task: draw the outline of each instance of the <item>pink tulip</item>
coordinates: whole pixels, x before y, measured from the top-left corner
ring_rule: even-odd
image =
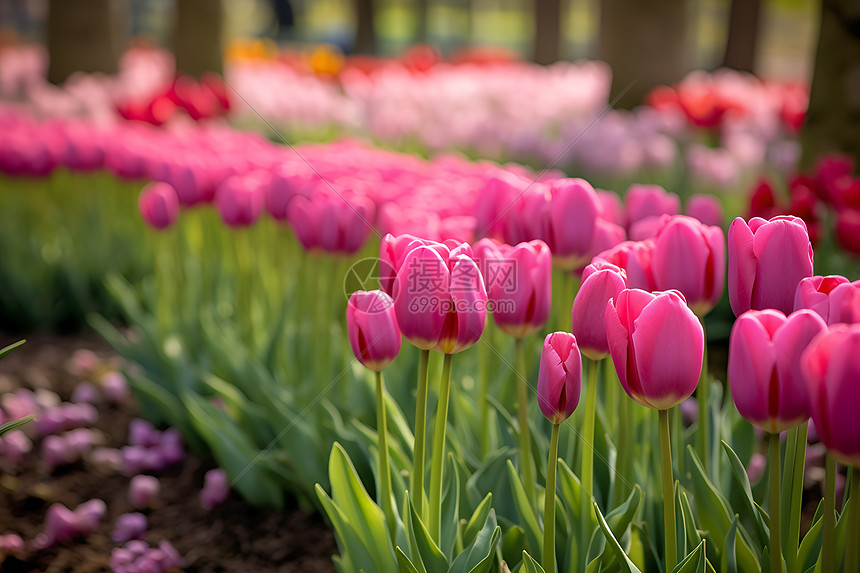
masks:
[[[590,184],[581,179],[563,179],[552,182],[550,187],[549,218],[549,224],[547,240],[556,263],[561,269],[572,270],[585,266],[593,255],[592,248],[596,224],[602,208],[599,198]]]
[[[600,190],[596,190],[601,206],[600,217],[624,228],[627,226],[627,217],[624,204],[618,194],[613,191]]]
[[[665,218],[654,239],[654,249],[652,257],[652,266],[656,287],[660,290],[676,289],[682,293],[695,313],[701,317],[708,313],[720,299],[723,292],[725,272],[725,249],[723,232],[721,228],[713,226],[709,227],[690,217],[680,215]]]
[[[813,275],[813,252],[805,224],[802,219],[791,216],[778,216],[767,221],[760,218],[752,218],[748,224],[741,218],[736,218],[730,226],[728,236],[728,277],[729,297],[732,309],[737,316],[751,309],[774,308],[788,314],[793,310],[796,289],[802,279]]]
[[[704,332],[699,320],[689,308],[682,294],[677,291],[651,293],[637,289],[622,290],[617,298],[607,303],[605,320],[610,353],[621,383],[630,397],[640,404],[659,410],[669,409],[687,399],[697,387],[703,360],[704,344]]]
[[[722,227],[723,219],[722,205],[716,196],[708,194],[694,194],[688,199],[686,209],[687,215],[696,219],[706,225],[711,226]]]
[[[395,359],[401,348],[401,335],[398,326],[391,297],[380,290],[369,291],[357,291],[351,295],[346,312],[350,343],[355,356],[365,367],[378,372],[382,370]]]
[[[860,378],[860,325],[835,325],[814,339],[801,357],[802,370],[808,385],[812,417],[821,440],[827,447],[830,454],[840,462],[849,465],[860,466],[860,389],[856,381]]]
[[[422,349],[434,349],[447,354],[457,353],[473,345],[482,335],[486,320],[487,294],[483,279],[477,265],[471,257],[472,251],[466,243],[451,249],[445,245],[435,247],[419,246],[407,254],[397,274],[394,286],[394,305],[398,323],[403,334],[412,344]]]
[[[626,271],[628,288],[633,288],[650,291],[656,290],[656,286],[652,266],[652,258],[655,244],[651,239],[646,241],[624,241],[609,249],[600,253],[594,257],[593,262],[603,261]]]
[[[397,272],[406,256],[411,250],[419,246],[431,246],[440,244],[407,234],[396,236],[386,233],[381,242],[379,260],[379,273],[380,287],[388,296],[393,296],[394,284]]]
[[[537,391],[539,405],[542,412],[552,424],[560,424],[572,414],[579,402],[581,390],[581,359],[576,339],[572,334],[564,332],[553,332],[545,338],[540,364]]]
[[[309,196],[298,195],[293,198],[288,207],[288,220],[303,248],[309,251],[320,249],[329,253],[353,254],[363,246],[371,232],[375,213],[374,205],[367,199],[356,196],[337,195],[329,191],[325,184],[318,184],[313,195]]]
[[[628,224],[631,228],[635,223],[650,217],[659,217],[663,215],[676,215],[680,210],[680,199],[676,194],[668,192],[659,185],[649,185],[633,184],[628,188],[625,197]]]
[[[158,182],[148,184],[141,192],[138,204],[141,215],[147,224],[157,230],[163,230],[172,225],[178,216],[179,212],[179,202],[176,192],[171,185],[167,183]]]
[[[787,317],[778,310],[768,309],[761,311],[751,310],[741,315],[734,324],[730,338],[728,372],[732,396],[740,414],[752,424],[768,432],[778,433],[801,424],[809,418],[809,398],[800,368],[800,357],[813,338],[828,327],[819,315],[809,310],[800,310]]]
[[[254,175],[248,176],[232,176],[219,185],[215,194],[214,203],[224,223],[231,227],[238,228],[251,226],[259,219],[264,206],[266,194],[266,182],[261,178]]]
[[[618,267],[599,260],[587,266],[583,274],[583,280],[572,307],[572,331],[578,342],[582,354],[595,361],[602,359],[609,355],[609,349],[605,324],[606,302],[617,297],[621,291],[627,288],[626,272]]]
[[[486,283],[489,300],[495,322],[504,332],[516,338],[522,338],[535,331],[546,323],[550,312],[552,278],[552,258],[548,247],[543,241],[535,240],[513,246],[499,243],[491,239],[483,239],[473,246],[476,260]]]
[[[813,310],[829,324],[835,323],[830,320],[831,312],[834,303],[843,302],[838,298],[834,301],[833,294],[836,289],[846,284],[851,284],[847,278],[837,275],[830,276],[815,276],[803,278],[797,285],[794,302],[794,310],[807,309]],[[853,289],[849,287],[843,292],[850,293]],[[848,298],[843,295],[843,299]]]
[[[229,496],[230,488],[229,480],[224,470],[217,468],[208,471],[204,477],[204,486],[200,493],[200,501],[203,508],[209,510],[225,502]]]

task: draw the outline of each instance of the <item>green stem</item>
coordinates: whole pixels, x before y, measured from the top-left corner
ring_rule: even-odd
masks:
[[[800,535],[800,527],[803,486],[808,428],[808,422],[796,428],[795,437],[795,458],[791,462],[786,457],[786,463],[792,463],[792,472],[790,488],[790,505],[788,506],[789,516],[786,544],[784,549],[787,571],[794,573],[796,569],[797,554]]]
[[[445,444],[447,417],[450,388],[450,379],[452,354],[445,354],[444,358],[434,430],[429,501],[429,532],[435,542],[439,543],[441,535],[441,496],[445,449]]]
[[[593,495],[593,461],[595,422],[597,387],[598,361],[589,361],[587,381],[583,441],[584,441],[581,460],[581,476],[583,487],[587,497],[588,506],[591,506]]]
[[[707,340],[705,337],[702,366],[698,388],[697,398],[698,402],[698,429],[697,433],[699,456],[706,473],[709,466],[708,446],[709,444],[709,429],[708,425],[709,395],[708,365],[707,354]],[[701,323],[704,332],[704,321],[702,318]]]
[[[846,562],[845,571],[847,572],[860,571],[860,545],[857,541],[860,537],[860,474],[855,466],[852,472],[850,484],[850,492],[851,500],[848,507],[849,515],[847,538]]]
[[[558,454],[559,424],[553,424],[548,459],[546,488],[544,502],[544,528],[543,551],[543,568],[546,573],[555,573],[555,509],[556,487],[556,473]]]
[[[383,510],[391,539],[396,541],[396,518],[393,507],[392,498],[392,490],[390,472],[390,466],[388,458],[387,429],[387,422],[385,408],[384,385],[381,371],[376,373],[376,396],[378,443],[378,471],[380,482],[380,493]]]
[[[531,453],[531,444],[528,420],[528,387],[526,375],[524,345],[522,339],[516,338],[517,393],[520,455],[520,470],[528,499],[531,503],[535,503],[536,499],[535,488],[534,465]]]
[[[416,404],[415,426],[413,456],[412,487],[412,502],[417,515],[423,518],[424,484],[424,460],[428,388],[429,350],[420,350],[420,354],[418,370],[418,384]]]
[[[662,474],[662,482],[664,513],[665,560],[665,571],[670,572],[674,570],[677,560],[676,522],[674,496],[674,483],[671,454],[671,442],[669,424],[669,410],[659,410],[659,426]]]
[[[770,479],[770,556],[772,573],[782,573],[781,528],[780,506],[781,474],[780,468],[781,462],[780,442],[779,434],[768,434],[769,475]]]
[[[826,458],[825,489],[824,508],[822,530],[823,537],[821,555],[822,571],[835,571],[834,564],[834,543],[835,517],[835,482],[837,470],[836,461],[827,453]]]
[[[489,385],[490,375],[489,371],[490,351],[489,345],[485,339],[478,352],[479,364],[479,402],[478,404],[480,416],[480,442],[482,459],[488,454],[490,447],[489,414],[489,403],[487,399],[489,392]]]

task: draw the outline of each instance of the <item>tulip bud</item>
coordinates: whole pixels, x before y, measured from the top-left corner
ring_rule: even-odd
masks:
[[[598,260],[587,267],[583,274],[583,281],[572,306],[572,331],[577,340],[582,354],[595,361],[605,358],[609,353],[605,323],[606,304],[610,300],[616,298],[621,291],[627,288],[626,272],[618,267]]]
[[[749,311],[741,315],[735,323],[730,337],[728,375],[732,396],[739,413],[752,424],[770,433],[777,433],[801,424],[809,418],[809,398],[800,368],[800,357],[812,339],[827,328],[820,316],[810,310],[800,310],[787,317],[778,310],[768,309],[761,311]]]
[[[516,338],[522,338],[535,331],[545,324],[549,316],[551,301],[551,288],[552,258],[548,247],[543,241],[535,240],[513,246],[498,243],[490,239],[482,239],[474,247],[476,261],[487,284],[488,297],[492,308],[494,320],[502,331]]]
[[[539,405],[542,412],[552,424],[560,424],[570,416],[578,405],[581,389],[581,359],[576,339],[572,334],[564,332],[556,332],[548,335],[545,339],[540,364],[537,391]]]
[[[659,185],[650,185],[634,184],[629,187],[625,196],[628,224],[631,228],[637,222],[652,217],[659,217],[663,215],[676,215],[680,209],[680,200],[677,194],[668,192]]]
[[[162,230],[172,225],[178,216],[179,210],[179,201],[175,190],[170,184],[161,182],[149,183],[142,191],[138,203],[141,215],[146,223],[155,229]]]
[[[347,308],[347,321],[350,343],[355,356],[366,367],[377,372],[382,370],[396,358],[401,346],[401,335],[398,326],[391,297],[379,290],[369,292],[357,291],[351,295]]]
[[[599,198],[589,183],[581,179],[561,179],[552,183],[550,189],[549,224],[547,241],[558,266],[566,270],[574,270],[587,264],[593,254],[592,247],[596,223],[602,208]]]
[[[670,409],[690,396],[697,387],[703,361],[704,345],[704,331],[698,319],[688,306],[682,294],[677,291],[651,293],[637,289],[622,290],[617,298],[607,303],[605,316],[607,337],[611,356],[620,380],[627,394],[637,402],[651,408],[661,410]]]
[[[451,249],[445,245],[433,247],[419,246],[407,254],[397,274],[394,287],[394,307],[401,333],[414,345],[423,349],[433,349],[450,355],[459,352],[475,344],[483,332],[486,320],[487,294],[483,279],[475,262],[471,257],[472,251],[468,245],[464,244]]]
[[[860,377],[860,324],[848,325],[837,325],[820,334],[811,342],[801,358],[802,369],[809,391],[811,414],[821,440],[827,447],[829,452],[837,461],[853,466],[860,466],[860,418],[857,414],[860,409],[860,388],[856,382]]]
[[[728,236],[728,285],[730,303],[735,315],[739,316],[748,310],[774,308],[788,314],[793,310],[795,294],[798,284],[803,278],[813,276],[813,252],[805,224],[802,219],[791,216],[777,216],[768,221],[758,218],[751,219],[748,224],[741,218],[736,218],[730,226]]]
[[[148,475],[139,474],[132,477],[129,486],[128,499],[131,506],[136,509],[143,509],[152,508],[157,504],[160,493],[160,482],[156,477]]]
[[[225,502],[229,496],[230,487],[228,478],[223,469],[214,469],[208,471],[204,477],[204,486],[200,493],[200,501],[203,508],[209,510]]]
[[[644,241],[624,241],[594,257],[593,262],[601,261],[622,269],[626,272],[628,288],[652,291],[656,290],[652,266],[652,258],[655,244],[652,239]]]
[[[235,228],[252,226],[261,215],[265,201],[265,186],[263,180],[255,176],[231,176],[218,186],[215,194],[214,203],[224,223],[229,226]]]
[[[721,298],[723,291],[725,272],[725,250],[723,232],[719,227],[709,227],[690,217],[682,216],[675,216],[665,218],[654,239],[654,250],[652,256],[652,268],[657,290],[675,289],[681,292],[696,315],[701,317],[708,313]]]

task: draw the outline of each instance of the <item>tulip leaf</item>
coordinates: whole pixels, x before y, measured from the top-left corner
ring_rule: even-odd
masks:
[[[701,543],[702,539],[697,528],[688,497],[686,492],[679,489],[679,502],[680,512],[684,517],[684,521],[686,544],[687,547],[696,547]]]
[[[453,454],[448,454],[448,466],[444,475],[444,485],[442,495],[441,538],[441,548],[448,561],[452,559],[459,531],[459,494],[459,476]]]
[[[707,561],[705,553],[705,541],[703,540],[696,548],[696,549],[689,554],[674,568],[672,573],[707,573]]]
[[[0,436],[17,429],[25,425],[35,419],[35,416],[31,415],[19,419],[10,421],[0,425]]]
[[[739,517],[736,513],[726,538],[725,550],[722,555],[722,571],[725,573],[737,573],[736,544],[738,525],[739,527]]]
[[[624,535],[637,512],[641,503],[642,495],[641,489],[638,485],[634,485],[633,489],[626,501],[607,514],[606,520],[613,534],[616,538],[620,538]]]
[[[593,502],[593,507],[597,518],[599,527],[603,532],[606,542],[614,555],[622,572],[627,573],[641,573],[636,566],[629,558],[612,532],[601,513],[598,504]]]
[[[361,527],[361,523],[356,527],[351,524],[341,509],[337,506],[320,485],[316,484],[315,488],[321,504],[326,514],[334,527],[340,551],[342,568],[347,571],[370,571],[377,570],[377,566],[372,557],[370,552],[359,535],[357,527]]]
[[[542,533],[532,502],[529,499],[514,467],[512,463],[508,460],[508,470],[512,491],[513,489],[514,500],[520,520],[526,535],[526,548],[536,552],[541,551]]]
[[[399,568],[400,573],[420,573],[418,569],[414,566],[407,556],[403,552],[399,546],[395,548],[395,552]]]
[[[524,550],[523,555],[522,567],[520,570],[521,573],[546,573],[542,566]]]
[[[427,573],[444,573],[448,571],[449,567],[449,561],[431,537],[423,522],[417,514],[409,499],[407,503],[411,520],[411,528],[407,530],[407,534],[412,536],[411,542],[413,543],[418,554],[416,558],[420,559]]]
[[[487,573],[491,568],[495,559],[495,554],[501,535],[501,529],[497,524],[495,512],[490,510],[481,529],[477,534],[473,543],[467,546],[465,550],[459,554],[452,564],[449,573]]]
[[[329,470],[333,503],[339,507],[350,525],[355,528],[360,540],[369,553],[378,571],[392,571],[396,568],[394,552],[389,540],[382,510],[371,499],[360,480],[353,465],[346,452],[340,444],[335,442],[332,449],[329,461]]]
[[[483,526],[492,508],[493,493],[489,492],[475,510],[465,526],[462,536],[464,546],[468,546],[473,543],[480,530]]]
[[[824,500],[820,500],[812,525],[802,540],[798,552],[797,563],[802,571],[815,566],[817,559],[821,552],[823,525],[822,513],[824,506]]]
[[[21,340],[6,346],[0,349],[0,360],[6,357],[12,351],[26,343],[26,340]]]
[[[755,526],[754,531],[756,544],[760,546],[764,545],[767,541],[769,536],[768,529],[761,515],[755,508],[755,503],[747,472],[741,461],[729,445],[725,441],[721,441],[723,448],[731,464],[735,480],[742,489],[743,495],[745,514],[751,516]]]

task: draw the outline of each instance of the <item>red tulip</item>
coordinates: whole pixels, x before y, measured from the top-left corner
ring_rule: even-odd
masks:
[[[572,331],[579,343],[581,352],[592,360],[597,361],[609,355],[609,350],[605,322],[606,305],[609,300],[617,298],[620,292],[627,288],[627,276],[624,270],[614,265],[599,260],[587,266],[583,273],[583,280],[572,307]]]
[[[729,297],[732,309],[737,317],[750,309],[760,310],[772,307],[787,314],[793,310],[795,293],[800,280],[813,275],[813,253],[806,226],[802,219],[791,216],[777,216],[768,221],[758,218],[751,219],[748,224],[741,218],[736,218],[730,226],[728,236],[728,279]]]
[[[776,433],[800,425],[809,418],[809,398],[800,368],[800,357],[813,338],[828,328],[819,315],[809,310],[800,310],[787,317],[778,310],[768,309],[763,311],[751,310],[741,315],[734,324],[730,338],[728,374],[732,396],[740,414],[752,424],[770,433]]]
[[[480,339],[486,322],[487,294],[483,279],[477,265],[472,258],[471,248],[465,243],[451,249],[447,245],[421,246],[411,250],[404,259],[397,273],[394,284],[394,306],[398,323],[403,334],[412,344],[422,349],[433,349],[448,354],[454,354],[471,346]]]
[[[366,367],[375,371],[380,371],[393,361],[399,352],[401,345],[401,335],[398,326],[391,297],[382,291],[357,291],[351,295],[347,308],[347,323],[350,342],[354,355]]]
[[[148,184],[141,192],[138,204],[141,215],[146,223],[155,229],[162,230],[172,225],[178,216],[179,210],[179,202],[176,192],[170,184],[159,182]]]
[[[545,338],[540,364],[537,391],[539,405],[542,412],[553,424],[560,424],[572,414],[579,402],[581,390],[581,359],[576,339],[572,334],[564,332],[553,332]]]
[[[652,266],[656,287],[660,290],[676,289],[682,293],[697,316],[704,316],[714,307],[723,294],[725,271],[725,248],[722,228],[702,224],[698,220],[685,216],[665,217],[654,239],[654,249],[652,257]]]
[[[830,454],[839,461],[849,465],[860,466],[860,388],[856,381],[860,378],[860,325],[838,325],[821,334],[812,341],[802,356],[802,369],[808,386],[812,418],[820,439],[827,447]]]
[[[607,338],[612,359],[624,389],[632,399],[645,406],[660,410],[669,409],[689,397],[697,387],[703,361],[704,343],[704,331],[698,319],[689,308],[682,294],[676,291],[651,293],[637,289],[626,289],[607,303],[605,317]]]

